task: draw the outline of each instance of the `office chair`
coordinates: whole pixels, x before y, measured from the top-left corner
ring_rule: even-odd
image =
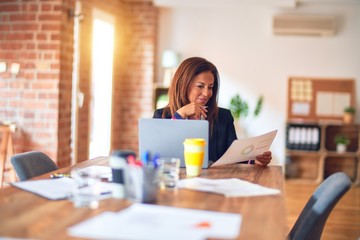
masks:
[[[20,181],[26,180],[58,169],[57,165],[54,162],[50,157],[45,154],[41,152],[35,151],[30,151],[32,152],[27,152],[14,155],[11,158],[11,162]]]
[[[331,175],[322,182],[317,188],[308,201],[294,225],[288,235],[288,240],[317,240],[321,239],[322,232],[325,225],[326,221],[332,210],[337,203],[342,197],[351,187],[351,182],[349,178],[346,174],[342,172],[338,172]]]

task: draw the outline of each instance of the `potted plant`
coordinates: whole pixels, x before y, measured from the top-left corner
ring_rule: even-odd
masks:
[[[246,117],[248,117],[250,112],[249,105],[247,101],[241,98],[239,94],[236,94],[231,98],[229,106],[229,110],[230,110],[234,118],[235,122],[235,128],[237,128],[237,134],[241,136],[237,137],[245,137],[247,136],[246,132],[245,121]],[[260,113],[262,109],[263,101],[263,96],[260,96],[257,101],[255,108],[251,115],[253,116],[251,117],[257,117]],[[239,128],[238,123],[239,125],[241,120],[243,126]]]
[[[349,106],[345,108],[344,111],[343,119],[344,123],[348,124],[353,123],[354,119],[354,116],[356,111],[354,107],[350,106]]]
[[[342,134],[338,134],[337,136],[336,134],[334,141],[336,145],[337,152],[342,153],[346,151],[347,146],[350,142],[350,140],[347,136]]]

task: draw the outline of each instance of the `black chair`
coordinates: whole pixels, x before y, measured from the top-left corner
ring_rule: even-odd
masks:
[[[22,181],[53,171],[58,169],[58,168],[54,161],[50,157],[43,153],[38,151],[30,151],[32,152],[27,152],[14,155],[11,158],[11,162],[20,181]]]
[[[317,240],[321,239],[322,232],[328,217],[334,207],[344,194],[349,190],[351,186],[351,182],[349,178],[346,174],[342,172],[338,172],[331,175],[322,182],[314,192],[299,216],[293,227],[289,233],[288,238],[290,240]]]

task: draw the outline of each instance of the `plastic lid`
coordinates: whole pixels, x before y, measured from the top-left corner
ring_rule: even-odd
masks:
[[[184,144],[189,144],[193,145],[204,146],[205,144],[205,140],[201,138],[187,138],[186,140],[185,138]]]

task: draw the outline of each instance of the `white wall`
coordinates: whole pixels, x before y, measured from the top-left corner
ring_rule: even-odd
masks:
[[[267,5],[237,4],[231,7],[221,7],[173,6],[169,8],[161,8],[159,23],[159,55],[157,59],[161,59],[161,52],[165,49],[170,49],[179,52],[183,59],[193,56],[201,56],[213,62],[218,68],[221,80],[219,102],[220,106],[227,107],[231,97],[237,93],[254,105],[258,96],[264,95],[264,107],[261,115],[248,126],[251,137],[275,129],[279,130],[271,149],[274,157],[273,164],[284,164],[285,158],[285,130],[287,114],[287,82],[289,76],[334,77],[360,79],[360,4],[321,4],[303,3],[295,9],[281,9],[275,6]],[[312,14],[335,15],[340,25],[337,35],[330,37],[289,36],[276,36],[272,34],[272,16],[280,12],[288,12]],[[360,85],[357,81],[357,111],[360,112],[359,95]],[[159,76],[163,73],[158,68]]]

